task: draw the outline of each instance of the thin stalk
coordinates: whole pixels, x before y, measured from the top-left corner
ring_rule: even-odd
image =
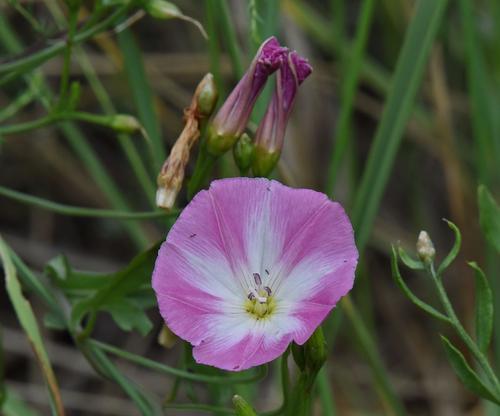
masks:
[[[201,190],[204,186],[211,171],[217,159],[206,151],[204,144],[202,142],[199,152],[194,171],[192,176],[188,183],[188,199],[191,200],[197,192]]]
[[[225,91],[224,91],[222,78],[220,70],[220,55],[219,42],[216,29],[217,23],[217,0],[208,0],[205,2],[206,16],[206,26],[209,37],[208,42],[208,49],[210,61],[210,72],[213,74],[217,89],[220,97],[225,97]]]
[[[18,96],[5,107],[0,110],[0,122],[1,122],[13,116],[25,106],[29,104],[35,97],[35,93],[30,89],[28,89],[22,93]]]
[[[323,416],[334,416],[337,414],[329,380],[327,374],[326,367],[326,363],[322,368],[318,374],[317,381],[318,390],[320,398]]]
[[[0,75],[8,73],[17,72],[17,76],[29,69],[38,66],[59,53],[66,47],[67,41],[65,37],[53,42],[48,46],[30,54],[26,54],[18,58],[6,62],[0,65]],[[73,39],[73,43],[76,44],[83,42],[106,29],[115,23],[124,16],[129,6],[126,5],[121,7],[105,19],[94,26],[80,32],[76,33]]]
[[[163,211],[139,212],[132,212],[91,208],[67,205],[51,201],[46,199],[23,193],[1,186],[0,187],[0,195],[7,197],[22,203],[34,206],[63,215],[79,217],[106,218],[110,218],[120,220],[142,220],[177,216],[179,212],[177,210],[169,212]]]
[[[65,102],[69,87],[70,69],[72,53],[72,50],[74,42],[74,38],[76,33],[78,20],[79,2],[69,2],[69,19],[68,32],[66,46],[64,54],[64,58],[62,71],[61,75],[59,99],[58,106],[63,107]]]
[[[430,269],[430,273],[437,289],[439,298],[446,313],[450,319],[450,323],[457,332],[460,337],[471,352],[476,360],[483,370],[495,389],[497,396],[500,396],[500,383],[489,363],[485,355],[480,350],[460,322],[448,297],[441,278],[436,273],[433,266]]]
[[[193,381],[217,384],[228,384],[251,383],[261,380],[266,377],[268,370],[267,366],[260,366],[254,374],[248,375],[220,376],[216,376],[201,374],[196,374],[192,372],[182,370],[159,363],[155,361],[126,351],[108,344],[92,339],[86,341],[100,350],[110,353],[147,368],[166,374]]]

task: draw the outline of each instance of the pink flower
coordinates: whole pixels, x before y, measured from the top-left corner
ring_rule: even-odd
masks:
[[[269,76],[279,68],[287,52],[286,48],[281,47],[275,37],[269,37],[261,46],[247,71],[230,94],[214,118],[209,132],[208,141],[208,148],[210,152],[216,155],[221,154],[230,149],[245,130],[247,124],[255,103],[265,84]]]
[[[307,60],[299,55],[295,52],[290,52],[282,64],[278,73],[275,91],[264,116],[257,130],[255,137],[255,155],[253,167],[254,174],[258,176],[267,176],[271,172],[278,160],[283,146],[286,128],[293,106],[298,89],[301,84],[311,73],[312,69]]]
[[[339,300],[352,288],[358,255],[350,222],[343,209],[338,203],[330,201],[324,194],[305,189],[293,189],[263,178],[235,178],[214,181],[208,190],[200,192],[183,211],[168,235],[158,254],[152,282],[163,318],[173,332],[193,345],[193,355],[197,362],[228,370],[242,370],[268,362],[280,356],[292,341],[303,345]]]

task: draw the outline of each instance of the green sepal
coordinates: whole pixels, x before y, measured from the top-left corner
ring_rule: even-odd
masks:
[[[438,311],[433,307],[424,302],[417,297],[409,288],[404,281],[401,275],[399,270],[398,259],[396,248],[392,245],[391,268],[393,277],[396,283],[407,297],[412,302],[421,309],[427,313],[435,318],[448,323],[450,322],[450,319],[442,313]]]
[[[437,271],[437,275],[440,276],[447,269],[457,256],[461,246],[461,235],[460,231],[456,225],[452,222],[446,219],[443,219],[447,224],[453,231],[455,235],[455,240],[452,248],[448,254],[439,266]]]
[[[404,264],[409,268],[413,270],[424,270],[425,268],[424,264],[419,260],[414,259],[409,255],[406,252],[400,245],[397,250],[398,252],[399,257]]]

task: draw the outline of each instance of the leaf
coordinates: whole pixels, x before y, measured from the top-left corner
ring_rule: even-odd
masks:
[[[64,415],[64,410],[57,381],[48,356],[44,346],[36,319],[30,304],[23,296],[21,286],[19,282],[15,268],[10,255],[10,250],[0,236],[0,255],[4,268],[7,292],[20,323],[27,336],[44,375],[49,391],[52,405],[57,415]]]
[[[493,329],[493,315],[494,311],[492,290],[491,289],[488,279],[478,265],[474,262],[469,262],[468,265],[475,270],[476,299],[475,316],[477,344],[481,351],[485,352],[487,350],[491,340]]]
[[[30,408],[18,398],[16,394],[11,390],[7,390],[6,398],[1,409],[3,416],[38,416],[39,413]]]
[[[407,297],[417,306],[435,318],[448,323],[450,322],[449,318],[442,313],[438,311],[433,307],[424,302],[417,297],[409,288],[404,281],[400,273],[398,263],[398,258],[396,250],[394,246],[392,246],[391,267],[393,277],[396,283]]]
[[[425,268],[423,263],[419,260],[414,259],[407,254],[405,250],[401,247],[398,247],[398,251],[399,257],[404,264],[409,268],[413,270],[424,270]]]
[[[454,232],[455,236],[455,240],[454,244],[452,248],[448,254],[444,259],[438,268],[437,275],[440,276],[449,266],[454,260],[458,254],[461,246],[461,235],[460,231],[456,225],[452,222],[446,219],[443,219],[447,224]]]
[[[478,187],[478,199],[480,222],[481,228],[486,238],[500,254],[500,208],[489,191],[483,184]]]
[[[159,245],[158,243],[150,249],[136,256],[126,268],[114,274],[100,275],[93,274],[89,276],[95,281],[99,281],[99,288],[76,302],[71,313],[71,324],[73,328],[78,327],[85,315],[89,314],[93,315],[100,310],[106,310],[112,313],[112,316],[118,318],[117,323],[122,329],[129,326],[124,320],[125,315],[130,315],[130,309],[141,310],[140,306],[144,307],[151,306],[153,297],[150,281]],[[134,316],[130,322],[131,328],[138,329],[142,334],[149,326],[147,316]],[[84,279],[85,274],[79,273],[80,279]],[[71,276],[67,281],[75,279]]]
[[[152,329],[153,325],[143,310],[132,301],[130,300],[124,299],[120,301],[106,305],[101,308],[107,311],[112,315],[113,320],[117,323],[119,327],[125,331],[130,331],[134,329],[138,330],[143,337]]]
[[[462,353],[454,346],[451,343],[445,336],[441,335],[441,338],[447,357],[455,372],[463,384],[472,392],[483,398],[491,401],[497,404],[500,404],[500,399],[495,396],[488,386],[484,384],[475,371],[470,367]]]

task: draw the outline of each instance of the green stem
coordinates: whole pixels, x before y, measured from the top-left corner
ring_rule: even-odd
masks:
[[[125,220],[141,220],[159,218],[178,215],[178,211],[167,212],[163,211],[139,212],[132,212],[112,210],[88,208],[84,207],[71,206],[55,202],[23,193],[1,186],[0,187],[0,195],[10,198],[22,203],[31,205],[64,215],[83,217],[105,218],[109,218]]]
[[[440,277],[436,273],[432,265],[429,270],[437,289],[439,298],[447,315],[450,319],[450,322],[462,340],[471,352],[478,363],[482,368],[488,378],[496,390],[497,395],[500,395],[500,383],[489,363],[487,358],[480,350],[460,322],[448,297]]]
[[[126,351],[105,343],[104,343],[91,339],[87,342],[105,352],[111,353],[134,363],[162,373],[193,381],[217,384],[229,384],[252,383],[263,379],[267,374],[268,369],[267,366],[260,366],[254,374],[248,375],[226,376],[215,376],[195,373],[174,368]]]
[[[31,102],[35,98],[35,94],[32,89],[28,89],[14,99],[14,101],[10,102],[7,106],[0,110],[0,122],[14,115],[25,106]]]
[[[205,148],[204,143],[201,143],[200,149],[193,174],[188,184],[188,199],[191,200],[197,192],[201,190],[204,186],[206,182],[207,178],[215,163],[217,158],[211,155],[207,152]]]
[[[19,75],[29,68],[37,66],[61,52],[66,47],[67,41],[65,38],[54,42],[47,47],[31,54],[26,54],[16,59],[0,64],[0,74],[13,73],[15,70]],[[128,9],[128,5],[126,5],[121,7],[115,12],[99,23],[92,27],[75,34],[73,41],[74,44],[80,43],[103,31],[123,17]]]
[[[64,56],[63,69],[62,69],[60,85],[59,103],[58,104],[59,108],[63,108],[65,103],[69,85],[70,71],[71,60],[73,44],[74,44],[74,39],[76,32],[78,20],[79,2],[78,1],[74,2],[69,2],[69,24],[67,40]]]

